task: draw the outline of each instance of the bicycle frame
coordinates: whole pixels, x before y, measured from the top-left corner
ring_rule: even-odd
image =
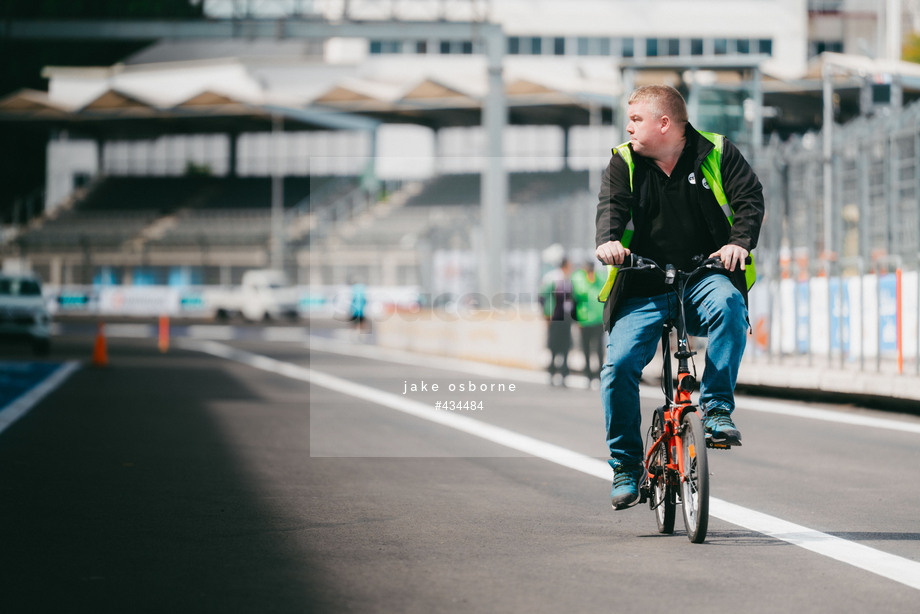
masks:
[[[708,444],[698,408],[692,403],[692,393],[696,385],[696,378],[690,367],[695,352],[691,350],[686,326],[684,291],[695,274],[705,268],[717,268],[718,258],[704,260],[693,272],[680,272],[670,265],[665,269],[665,283],[673,289],[677,298],[677,316],[667,320],[662,328],[661,342],[663,362],[662,373],[662,387],[665,397],[664,405],[656,409],[650,431],[652,440],[645,457],[645,479],[640,489],[640,503],[648,500],[657,517],[659,533],[673,533],[677,497],[679,492],[688,538],[695,543],[704,542],[708,526],[709,492],[708,461],[706,450]],[[677,363],[677,380],[675,385],[671,360],[671,332],[676,332],[677,346],[673,356]],[[634,268],[643,269],[660,268],[654,261],[633,257]]]
[[[683,454],[682,428],[681,423],[685,414],[689,411],[698,411],[692,404],[691,394],[696,385],[696,379],[690,370],[690,360],[696,353],[691,350],[686,329],[683,296],[684,285],[689,276],[682,279],[678,275],[676,292],[678,296],[678,316],[673,322],[669,321],[664,324],[661,339],[663,365],[662,370],[662,385],[665,396],[665,404],[655,410],[659,413],[659,424],[663,425],[664,430],[649,447],[646,456],[646,467],[651,467],[653,458],[660,453],[664,455],[666,473],[663,477],[671,486],[677,487],[682,476],[686,475]],[[675,387],[670,354],[672,331],[676,331],[677,347],[674,357],[677,361],[677,383]],[[653,480],[662,478],[648,474],[649,489]]]

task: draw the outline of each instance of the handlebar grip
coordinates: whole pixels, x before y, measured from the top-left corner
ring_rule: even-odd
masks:
[[[642,257],[637,254],[631,252],[624,259],[623,263],[618,267],[629,269],[649,269],[656,268],[657,265],[652,261]]]
[[[718,255],[713,257],[709,258],[702,261],[699,266],[702,267],[717,269],[726,269],[719,256]],[[745,265],[749,265],[752,264],[753,260],[749,254],[744,260]]]

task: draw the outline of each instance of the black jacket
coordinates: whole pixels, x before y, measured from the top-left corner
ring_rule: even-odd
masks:
[[[734,222],[730,224],[711,190],[704,188],[702,180],[696,182],[700,207],[713,240],[717,245],[736,244],[751,252],[756,246],[764,214],[764,202],[761,185],[753,170],[735,146],[725,138],[721,160],[722,187],[734,212]],[[634,167],[632,192],[630,186],[628,164],[615,152],[604,173],[598,200],[596,220],[596,246],[609,242],[621,239],[631,216],[637,228],[642,224],[642,212],[647,204],[648,192],[642,155],[633,152]],[[714,147],[709,140],[702,136],[688,123],[685,130],[688,143],[695,147],[697,155],[694,164],[695,177],[703,177],[701,164]],[[618,299],[629,280],[629,271],[618,275],[613,290],[605,303],[604,318],[606,330],[610,330]],[[747,300],[747,290],[743,272],[737,268],[731,279]]]

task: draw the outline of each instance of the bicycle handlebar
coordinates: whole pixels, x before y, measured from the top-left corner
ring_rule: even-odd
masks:
[[[653,260],[649,258],[640,256],[634,253],[630,253],[624,260],[623,264],[616,267],[622,270],[653,270],[657,269],[665,274],[666,278],[672,278],[679,272],[690,275],[702,269],[722,270],[726,270],[719,256],[715,256],[703,259],[699,257],[694,258],[694,261],[699,260],[697,267],[690,271],[678,271],[674,266],[669,264],[663,267]],[[745,264],[751,264],[752,260],[750,256],[745,257]]]
[[[674,266],[669,264],[663,267],[653,260],[649,258],[640,256],[634,253],[630,253],[624,260],[623,264],[617,267],[621,270],[657,270],[661,271],[667,276],[672,276],[678,271]],[[700,261],[697,267],[691,271],[679,271],[688,274],[690,274],[702,268],[717,269],[725,269],[718,255]]]

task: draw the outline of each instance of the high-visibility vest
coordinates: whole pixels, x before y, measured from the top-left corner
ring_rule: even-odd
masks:
[[[733,224],[734,212],[727,198],[722,184],[721,169],[721,159],[724,142],[724,136],[716,133],[698,132],[705,138],[713,143],[713,148],[703,161],[701,167],[702,172],[719,205],[726,216],[730,224]],[[628,142],[615,147],[611,152],[621,156],[628,166],[629,174],[630,190],[634,191],[633,178],[635,165]],[[599,301],[604,302],[610,294],[619,269],[614,266],[609,266],[608,278],[599,296]],[[629,246],[635,230],[634,221],[630,218],[620,240],[621,244],[625,247]],[[751,258],[751,263],[745,266],[745,275],[746,285],[749,290],[757,277],[752,253]]]

